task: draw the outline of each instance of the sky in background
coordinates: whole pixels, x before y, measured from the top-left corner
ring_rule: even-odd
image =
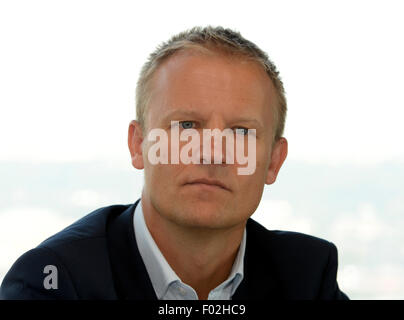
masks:
[[[305,232],[335,242],[340,253],[338,279],[341,289],[354,299],[404,299],[404,234],[404,197],[403,98],[404,48],[402,39],[404,3],[399,1],[204,1],[196,5],[186,1],[4,1],[0,2],[0,282],[12,264],[21,254],[89,212],[103,205],[134,202],[141,193],[143,173],[132,168],[126,142],[129,121],[135,117],[134,92],[138,74],[149,53],[160,43],[176,33],[197,25],[220,25],[234,29],[266,51],[277,66],[285,85],[289,108],[285,131],[289,144],[289,154],[275,184],[266,187],[261,204],[253,217],[268,228]]]

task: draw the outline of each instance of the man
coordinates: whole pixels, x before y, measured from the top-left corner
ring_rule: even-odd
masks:
[[[98,209],[26,253],[17,260],[4,279],[0,294],[5,299],[279,299],[348,299],[339,289],[336,280],[337,268],[337,249],[331,242],[295,232],[269,231],[250,218],[259,204],[265,184],[273,184],[287,155],[287,140],[282,137],[286,114],[286,102],[283,86],[276,68],[263,51],[237,33],[227,28],[195,28],[177,35],[156,49],[142,69],[137,87],[137,120],[129,124],[128,142],[133,166],[137,169],[144,169],[145,181],[141,199],[132,205],[119,205]],[[230,152],[240,147],[249,147],[254,142],[252,171],[240,175],[241,161],[230,162]],[[213,134],[208,140],[200,138],[204,130],[217,130],[238,141],[235,146],[218,147],[213,143],[206,148],[207,141],[212,142]],[[196,137],[195,142],[203,142],[198,146],[192,145],[193,162],[185,161],[190,152],[183,152],[187,146],[187,140],[179,137]],[[157,133],[161,133],[159,143],[166,145],[156,152]],[[158,159],[171,159],[167,164]],[[182,161],[176,161],[174,155],[180,156]]]

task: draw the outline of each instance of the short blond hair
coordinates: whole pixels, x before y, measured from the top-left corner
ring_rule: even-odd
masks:
[[[175,35],[167,41],[159,45],[153,53],[151,53],[147,61],[143,66],[141,70],[136,89],[136,117],[143,130],[145,129],[145,117],[150,96],[149,82],[158,67],[168,58],[177,52],[187,49],[200,49],[203,51],[213,50],[222,52],[228,55],[235,56],[255,61],[261,64],[272,81],[276,91],[278,104],[274,111],[274,123],[273,142],[276,142],[283,134],[285,123],[287,109],[287,105],[283,83],[275,65],[268,57],[268,55],[252,42],[242,37],[240,33],[227,28],[207,26],[208,27],[195,27]]]

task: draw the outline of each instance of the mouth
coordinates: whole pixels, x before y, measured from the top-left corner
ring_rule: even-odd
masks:
[[[230,191],[230,190],[226,185],[221,182],[217,180],[205,179],[196,179],[189,182],[184,185],[197,186],[208,188],[215,189],[217,190],[218,188],[223,190]]]

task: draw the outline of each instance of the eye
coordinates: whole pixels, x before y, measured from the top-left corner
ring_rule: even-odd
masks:
[[[249,129],[248,128],[240,127],[236,127],[235,130],[237,134],[246,135],[248,135],[249,131]]]
[[[189,129],[193,128],[193,127],[195,123],[192,121],[180,121],[180,126],[184,129]]]

